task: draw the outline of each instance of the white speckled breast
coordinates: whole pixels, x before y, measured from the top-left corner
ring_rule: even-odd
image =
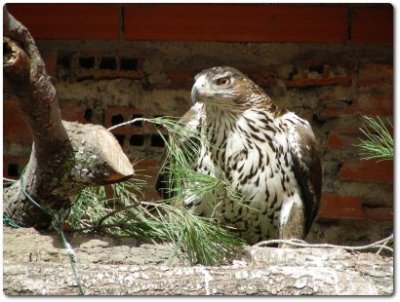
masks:
[[[206,119],[203,123],[202,130],[209,140],[201,144],[201,154],[196,168],[200,172],[223,179],[229,186],[228,191],[243,197],[240,202],[233,202],[229,195],[219,200],[207,198],[192,204],[193,210],[200,215],[216,217],[222,223],[237,231],[239,235],[251,243],[270,238],[278,238],[278,232],[280,212],[283,200],[294,195],[299,195],[299,188],[290,164],[291,160],[289,149],[290,142],[286,131],[292,122],[286,122],[291,116],[286,114],[278,118],[274,118],[264,111],[256,110],[247,110],[239,116],[225,113],[221,111],[213,112],[214,120]]]

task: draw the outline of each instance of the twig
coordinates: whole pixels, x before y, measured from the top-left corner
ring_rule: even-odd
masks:
[[[142,121],[146,122],[150,122],[151,124],[152,120],[151,119],[143,118],[137,118],[130,120],[126,122],[121,123],[108,128],[108,129],[106,130],[111,131],[117,128],[121,127],[138,122]]]
[[[3,181],[13,182],[17,181],[17,180],[4,177],[3,176]]]
[[[108,218],[119,212],[127,210],[139,206],[136,204],[131,204],[133,205],[126,206],[122,208],[116,209],[112,211],[106,215],[101,218],[97,224],[97,227],[100,228],[104,221]]]

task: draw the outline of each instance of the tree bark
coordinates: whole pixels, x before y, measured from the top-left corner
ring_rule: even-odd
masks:
[[[41,207],[56,214],[60,220],[66,217],[76,194],[86,186],[106,184],[117,182],[130,178],[133,174],[132,166],[113,135],[102,126],[62,121],[56,93],[36,45],[28,30],[8,12],[4,5],[3,12],[4,18],[3,55],[4,79],[7,83],[6,87],[10,89],[23,113],[33,138],[33,144],[30,159],[20,179],[4,190],[4,206],[3,211],[10,217],[25,226],[44,228],[51,224],[51,217],[28,200],[28,196],[32,197]]]
[[[86,295],[391,295],[393,291],[393,258],[380,256],[373,253],[350,253],[340,249],[286,249],[249,247],[241,259],[231,262],[232,264],[218,267],[190,266],[184,261],[179,260],[173,265],[166,265],[175,247],[168,245],[139,245],[132,239],[120,240],[85,234],[69,234],[70,242],[75,250],[78,260],[78,271]],[[43,235],[31,229],[16,229],[4,228],[4,266],[3,285],[5,295],[77,295],[76,282],[64,251],[57,243],[55,236]]]

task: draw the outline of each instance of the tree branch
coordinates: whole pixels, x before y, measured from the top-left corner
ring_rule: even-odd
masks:
[[[84,234],[75,234],[68,236],[78,258],[78,272],[86,295],[389,295],[393,293],[393,258],[380,256],[373,253],[350,253],[340,249],[285,249],[248,247],[246,255],[229,265],[215,267],[195,266],[191,267],[181,260],[176,260],[173,266],[166,264],[174,248],[170,245],[139,245],[131,239],[124,241],[103,236]],[[42,235],[30,229],[15,229],[5,228],[4,239],[4,292],[8,295],[77,295],[76,281],[73,276],[64,251],[57,244],[56,236]]]
[[[33,39],[28,30],[3,7],[4,17],[3,57],[4,77],[7,82],[6,87],[12,90],[23,113],[33,138],[32,152],[27,166],[23,175],[23,185],[20,180],[4,190],[4,213],[25,226],[48,227],[52,218],[29,201],[31,197],[44,208],[50,209],[63,219],[68,213],[76,194],[86,186],[113,183],[129,179],[133,174],[133,168],[114,136],[102,126],[62,121],[56,91],[46,71],[44,63]]]

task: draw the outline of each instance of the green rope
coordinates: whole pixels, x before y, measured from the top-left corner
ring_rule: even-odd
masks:
[[[76,266],[77,266],[77,262],[76,255],[74,251],[71,246],[66,239],[65,235],[63,231],[60,223],[56,223],[58,224],[52,222],[52,225],[60,237],[61,241],[63,244],[64,248],[67,252],[67,254],[69,257],[70,262],[71,266],[76,282],[79,291],[79,295],[85,295],[85,294],[82,287],[80,278],[79,277]]]
[[[21,228],[23,224],[10,217],[7,213],[3,212],[3,225],[8,226],[14,228]],[[15,181],[16,180],[3,177],[3,187],[5,181],[5,185],[8,186],[15,182]]]
[[[27,197],[29,201],[41,210],[46,214],[48,214],[52,219],[52,223],[51,221],[53,227],[56,231],[60,238],[61,242],[69,257],[70,262],[71,266],[77,286],[78,287],[79,295],[83,295],[85,294],[83,289],[81,283],[76,267],[77,263],[76,255],[70,244],[67,241],[63,230],[62,229],[62,222],[58,214],[53,209],[42,206],[38,203],[26,192],[24,188],[23,177],[24,176],[23,171],[20,178],[20,184],[21,192]]]
[[[3,225],[5,225],[14,228],[20,228],[23,226],[14,219],[10,217],[4,212],[3,213]]]

